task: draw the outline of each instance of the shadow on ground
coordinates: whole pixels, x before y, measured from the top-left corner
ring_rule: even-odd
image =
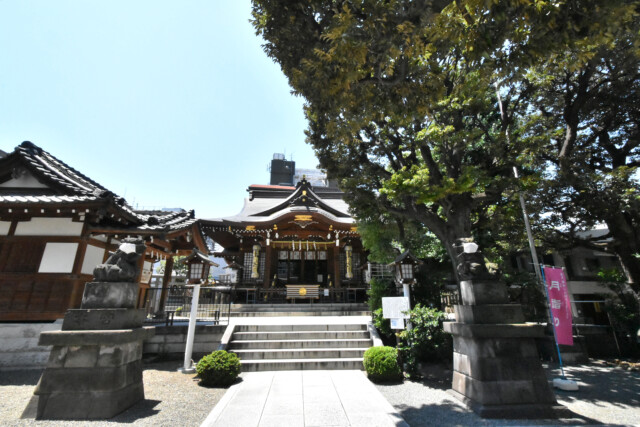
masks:
[[[38,382],[41,375],[42,375],[43,369],[26,369],[22,370],[16,370],[0,371],[0,386],[15,386],[28,385],[35,386]]]
[[[588,364],[565,367],[566,377],[579,383],[579,392],[569,392],[556,390],[556,396],[560,399],[570,402],[580,401],[600,405],[607,403],[614,406],[623,407],[633,407],[640,408],[640,373],[607,366],[601,361],[594,361]],[[546,371],[550,379],[560,377],[560,370],[557,368]]]

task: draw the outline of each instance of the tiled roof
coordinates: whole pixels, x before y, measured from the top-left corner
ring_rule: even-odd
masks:
[[[0,195],[0,202],[27,203],[74,203],[95,201],[99,199],[97,196],[87,195],[74,196],[58,195],[53,196],[41,195],[13,195],[15,196],[7,195]]]
[[[85,202],[98,202],[102,201],[121,215],[135,227],[140,230],[167,231],[178,231],[191,227],[196,221],[193,211],[155,211],[135,210],[127,204],[125,200],[42,149],[31,142],[25,141],[17,147],[11,155],[15,155],[22,159],[24,164],[38,179],[48,183],[51,187],[67,194],[49,195],[32,194],[28,195],[0,195],[0,203],[29,205],[33,203],[66,204]]]
[[[48,179],[70,191],[77,194],[89,194],[98,195],[109,190],[97,183],[29,141],[25,141],[16,148],[16,152],[25,160],[28,166],[33,169],[35,173]]]

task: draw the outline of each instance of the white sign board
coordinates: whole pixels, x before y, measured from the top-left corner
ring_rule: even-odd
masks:
[[[408,313],[404,313],[410,310],[409,297],[382,297],[383,318],[396,319],[408,319],[409,317]]]
[[[390,321],[390,325],[391,329],[404,329],[404,319],[400,318],[391,318]]]

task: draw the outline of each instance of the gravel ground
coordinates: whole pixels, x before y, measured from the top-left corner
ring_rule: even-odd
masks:
[[[640,373],[608,366],[599,360],[590,364],[568,367],[566,371],[568,377],[578,382],[580,390],[576,392],[555,391],[558,401],[569,408],[576,415],[571,418],[556,420],[488,420],[480,418],[445,392],[450,386],[451,373],[438,367],[429,370],[429,374],[422,382],[408,381],[395,385],[377,385],[378,389],[412,427],[429,426],[478,426],[579,425],[598,424],[632,426],[640,426]],[[0,426],[49,426],[53,427],[90,425],[91,427],[120,425],[153,426],[199,426],[227,389],[201,388],[194,376],[176,372],[179,362],[173,361],[145,365],[144,376],[146,399],[113,419],[106,421],[36,421],[32,419],[19,419],[30,398],[42,371],[36,370],[6,371],[0,372]],[[560,370],[547,368],[549,378],[557,377]]]
[[[42,371],[34,370],[4,371],[0,372],[0,426],[49,426],[54,427],[90,425],[90,427],[123,425],[148,426],[199,426],[226,391],[226,388],[207,388],[199,386],[195,375],[183,374],[175,370],[181,365],[179,361],[144,364],[143,378],[145,389],[145,400],[117,416],[107,421],[37,421],[33,419],[20,419],[22,412],[29,401]]]
[[[599,424],[629,426],[640,426],[640,373],[607,366],[601,361],[594,361],[590,364],[566,367],[565,372],[568,378],[578,382],[579,390],[575,392],[567,392],[556,390],[556,397],[559,403],[569,408],[575,415],[571,418],[552,420],[494,420],[482,419],[469,410],[446,392],[450,385],[451,372],[440,369],[430,369],[430,375],[420,382],[410,381],[395,385],[377,385],[378,389],[399,412],[411,427],[429,426],[479,426],[582,425]],[[545,367],[549,379],[560,376],[560,369]]]

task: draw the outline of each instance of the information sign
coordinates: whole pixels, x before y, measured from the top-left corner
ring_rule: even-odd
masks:
[[[404,329],[404,319],[400,318],[391,318],[390,321],[391,329]]]
[[[383,318],[394,319],[408,319],[409,315],[410,305],[408,297],[382,297]]]

